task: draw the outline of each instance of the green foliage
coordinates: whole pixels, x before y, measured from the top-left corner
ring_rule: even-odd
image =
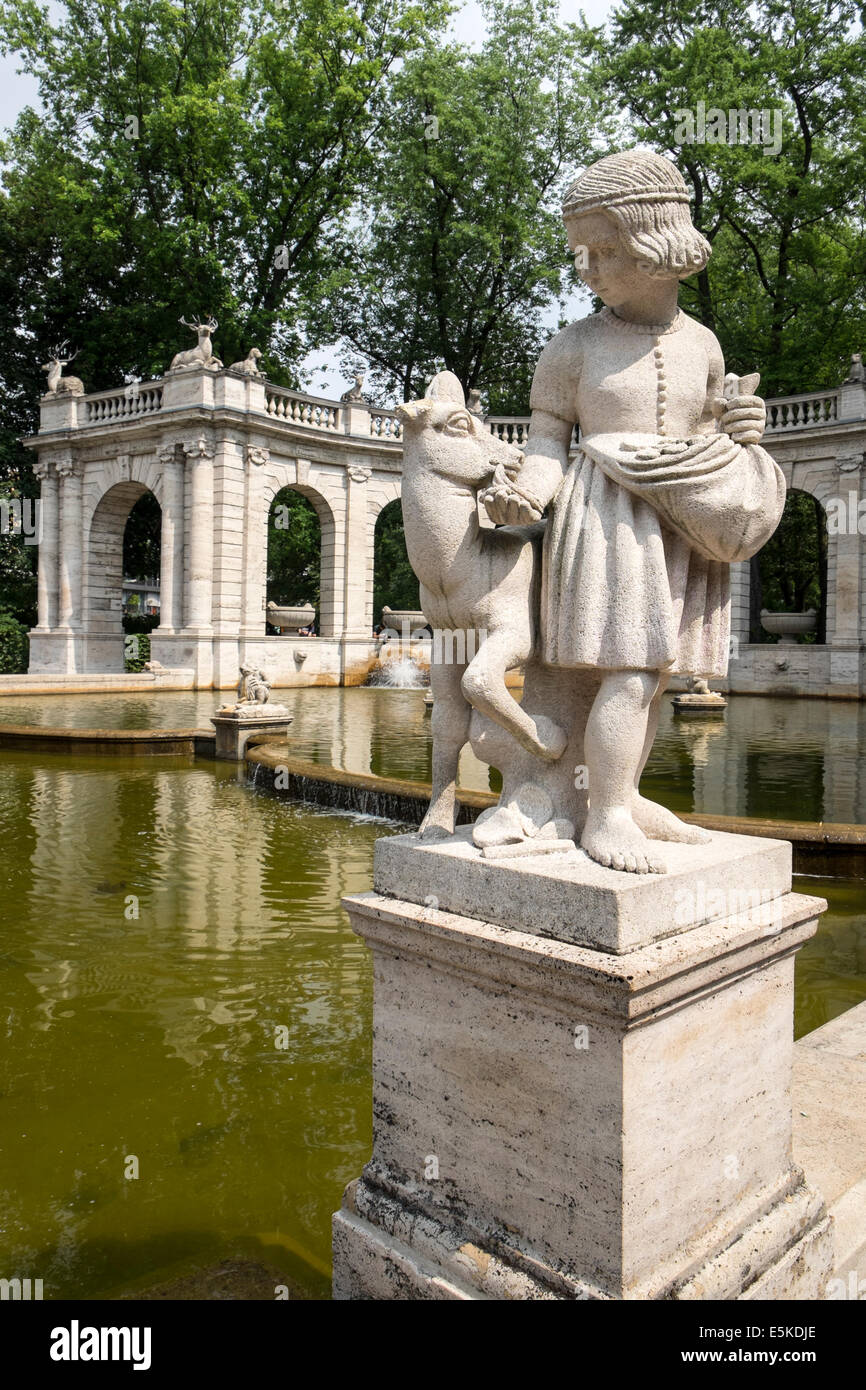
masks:
[[[304,386],[298,363],[311,347],[342,339],[347,363],[369,365],[374,393],[411,398],[443,366],[455,371],[467,389],[482,387],[491,413],[524,413],[536,358],[574,281],[559,215],[560,197],[578,168],[606,150],[641,141],[671,154],[692,184],[695,220],[714,247],[709,268],[682,287],[683,305],[717,332],[732,370],[761,369],[765,395],[835,386],[866,331],[866,40],[855,0],[653,0],[623,0],[606,32],[558,20],[556,0],[482,0],[488,34],[476,52],[442,38],[449,0],[445,0],[69,0],[64,7],[0,0],[0,51],[15,51],[39,83],[43,112],[25,111],[0,149],[0,489],[31,498],[38,490],[20,438],[35,431],[49,348],[68,336],[79,349],[73,370],[93,390],[160,374],[191,337],[176,320],[197,313],[217,316],[216,351],[228,363],[258,344],[272,380]],[[293,502],[291,529],[269,532],[270,595],[282,601],[318,601],[319,520]],[[683,144],[675,113],[702,102],[723,109],[781,110],[783,146],[776,154],[750,144]],[[35,549],[13,539],[0,547],[0,601],[21,623],[36,621]],[[418,603],[393,518],[382,522],[375,603]],[[158,568],[158,516],[153,501],[136,506],[127,529],[124,560],[132,574]]]
[[[317,513],[307,498],[287,487],[276,495],[271,508],[268,525],[267,582],[267,600],[278,604],[295,605],[311,603],[318,609],[320,593],[321,528]]]
[[[563,194],[578,165],[590,157],[592,121],[597,105],[582,57],[588,41],[578,26],[557,22],[555,0],[488,0],[484,7],[489,33],[479,53],[452,43],[426,49],[406,62],[394,83],[392,117],[378,139],[375,175],[343,251],[345,268],[333,278],[322,306],[323,329],[349,344],[348,366],[360,355],[371,364],[372,381],[382,396],[395,392],[402,400],[419,396],[432,373],[444,367],[456,373],[466,389],[484,387],[491,411],[526,410],[534,363],[550,331],[542,321],[573,279],[559,211]]]
[[[293,366],[305,347],[303,315],[332,262],[331,239],[370,176],[374,158],[369,144],[386,117],[391,71],[441,26],[447,8],[442,0],[366,0],[362,10],[349,0],[71,0],[56,19],[34,0],[0,2],[0,51],[16,51],[39,82],[44,113],[26,109],[0,151],[5,167],[0,207],[0,474],[30,485],[27,461],[15,440],[33,431],[44,378],[40,369],[51,345],[69,336],[80,350],[74,369],[90,390],[115,385],[126,375],[160,376],[176,350],[191,344],[178,316],[213,313],[220,322],[215,347],[225,362],[236,360],[257,343],[272,378],[300,384]]]
[[[123,632],[128,635],[150,634],[160,623],[160,614],[132,613],[124,613],[122,621]]]
[[[126,626],[128,619],[124,620],[124,629],[130,635],[125,642],[124,670],[129,673],[140,673],[151,658],[151,643],[148,629],[136,629],[132,630]],[[154,627],[158,622],[158,617],[154,622]]]
[[[693,186],[693,220],[714,247],[708,269],[683,285],[682,305],[718,333],[729,367],[742,373],[760,367],[763,394],[776,395],[835,386],[844,378],[851,353],[860,348],[866,329],[864,189],[866,182],[866,40],[854,0],[756,0],[658,0],[649,8],[640,0],[628,0],[614,14],[610,36],[595,40],[595,74],[605,90],[629,114],[616,144],[647,143],[672,156]],[[757,143],[684,143],[676,112],[695,109],[701,100],[707,108],[781,111],[782,147],[777,153]]]
[[[123,543],[123,573],[126,578],[144,580],[159,575],[161,550],[161,509],[154,495],[147,491],[133,506],[127,519]]]
[[[38,555],[38,545],[27,543],[24,536],[8,532],[0,535],[0,606],[11,614],[27,628],[34,626],[37,618],[37,589],[36,570]],[[15,482],[4,482],[0,478],[0,501],[8,502],[15,498],[22,500],[21,491]],[[24,496],[31,502],[35,499],[36,489],[35,484]]]
[[[397,609],[417,610],[420,606],[419,585],[408,559],[404,535],[401,502],[395,501],[383,508],[376,521],[374,552],[374,623],[381,621],[381,610],[384,605]]]
[[[16,617],[5,608],[0,608],[0,673],[23,673],[27,671],[29,659],[29,642],[26,626],[18,621]]]

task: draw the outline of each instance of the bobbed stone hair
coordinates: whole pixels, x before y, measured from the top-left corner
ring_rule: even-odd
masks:
[[[689,212],[689,193],[681,174],[669,160],[650,151],[630,150],[602,158],[587,169],[570,188],[563,205],[562,214],[565,224],[589,212],[604,212],[614,221],[626,247],[648,274],[664,278],[684,278],[704,268],[711,253],[711,246],[692,224]]]

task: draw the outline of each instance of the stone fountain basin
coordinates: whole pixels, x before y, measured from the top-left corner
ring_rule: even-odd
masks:
[[[815,631],[817,624],[817,613],[814,609],[798,613],[776,612],[762,609],[761,616],[761,623],[764,629],[771,634],[790,639],[800,635]]]
[[[300,628],[308,626],[315,619],[315,608],[311,605],[289,606],[279,606],[269,601],[266,611],[268,622],[275,626],[297,632]]]
[[[382,622],[390,629],[400,633],[407,631],[411,634],[430,625],[421,610],[394,610],[385,605],[382,610]]]

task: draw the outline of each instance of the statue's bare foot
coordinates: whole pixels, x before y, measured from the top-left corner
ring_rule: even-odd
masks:
[[[632,803],[632,815],[635,822],[648,838],[657,840],[693,844],[709,843],[711,835],[702,828],[685,823],[666,808],[648,799],[636,794]]]
[[[544,715],[537,715],[534,720],[538,739],[537,752],[544,760],[552,762],[558,760],[564,752],[568,743],[568,737],[564,730],[552,720]]]
[[[656,873],[661,874],[667,871],[664,862],[655,855],[647,838],[632,819],[628,811],[618,808],[595,813],[590,809],[581,839],[581,846],[590,857],[601,865],[621,871],[642,874]]]

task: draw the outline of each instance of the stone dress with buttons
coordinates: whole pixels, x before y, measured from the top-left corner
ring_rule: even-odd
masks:
[[[571,463],[551,505],[545,538],[541,606],[541,657],[550,666],[674,672],[709,676],[726,674],[730,635],[729,565],[703,556],[664,523],[653,506],[611,479],[581,450]],[[608,308],[557,333],[540,358],[532,387],[531,408],[580,425],[582,442],[619,430],[680,437],[715,433],[716,425],[710,404],[721,388],[721,378],[710,386],[712,356],[721,361],[721,351],[712,333],[680,311],[668,326],[626,323]]]

